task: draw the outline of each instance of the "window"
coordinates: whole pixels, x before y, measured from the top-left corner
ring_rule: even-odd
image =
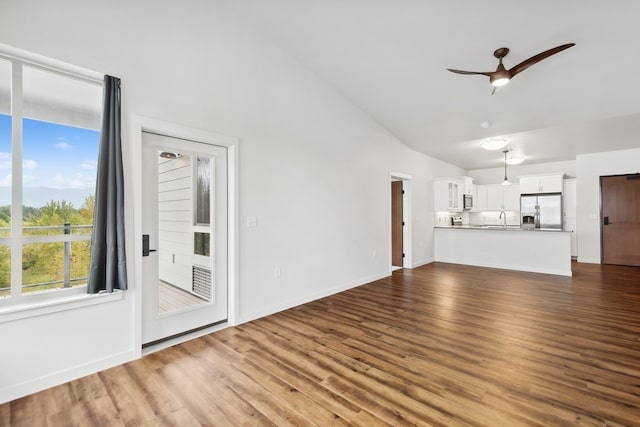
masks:
[[[84,292],[89,269],[96,171],[102,103],[102,82],[90,77],[47,66],[0,52],[0,305],[4,305],[61,295],[61,292]]]

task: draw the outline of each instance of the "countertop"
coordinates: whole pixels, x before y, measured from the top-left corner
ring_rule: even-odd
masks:
[[[551,232],[555,233],[560,232],[571,232],[560,229],[554,228],[524,229],[517,225],[509,225],[505,228],[504,226],[500,225],[437,225],[433,228],[450,229],[464,229],[479,230],[502,231],[512,231],[535,232]]]

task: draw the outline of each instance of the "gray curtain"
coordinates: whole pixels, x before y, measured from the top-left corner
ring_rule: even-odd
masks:
[[[97,171],[92,242],[91,263],[87,289],[87,293],[97,293],[102,291],[111,292],[116,289],[127,290],[127,281],[125,251],[124,212],[124,190],[121,143],[120,79],[106,75],[104,79],[104,99],[102,124]]]

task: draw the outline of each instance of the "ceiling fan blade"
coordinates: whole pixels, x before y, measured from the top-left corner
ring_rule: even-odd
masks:
[[[490,75],[494,72],[480,72],[468,71],[452,69],[447,68],[448,71],[459,74],[470,75],[479,75],[492,76]]]
[[[509,72],[512,78],[516,75],[533,65],[553,55],[571,47],[575,45],[575,43],[570,43],[561,45],[551,49],[547,50],[527,59],[511,68]]]

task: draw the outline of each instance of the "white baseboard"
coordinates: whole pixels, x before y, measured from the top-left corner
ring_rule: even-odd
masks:
[[[594,258],[581,257],[579,256],[577,260],[577,262],[584,263],[597,264],[601,264],[601,262],[599,258],[598,259]]]
[[[18,384],[10,386],[0,389],[0,404],[8,402],[27,395],[53,387],[112,367],[128,362],[135,359],[135,355],[133,350],[120,353],[79,366],[57,372]]]
[[[435,262],[434,257],[419,261],[413,263],[413,266],[410,268],[417,268],[421,266],[429,264]]]
[[[391,275],[391,269],[387,271],[366,277],[337,286],[324,290],[315,294],[300,298],[291,300],[286,302],[257,311],[252,312],[244,315],[241,313],[238,324],[244,323],[282,311],[338,293],[387,277]]]

